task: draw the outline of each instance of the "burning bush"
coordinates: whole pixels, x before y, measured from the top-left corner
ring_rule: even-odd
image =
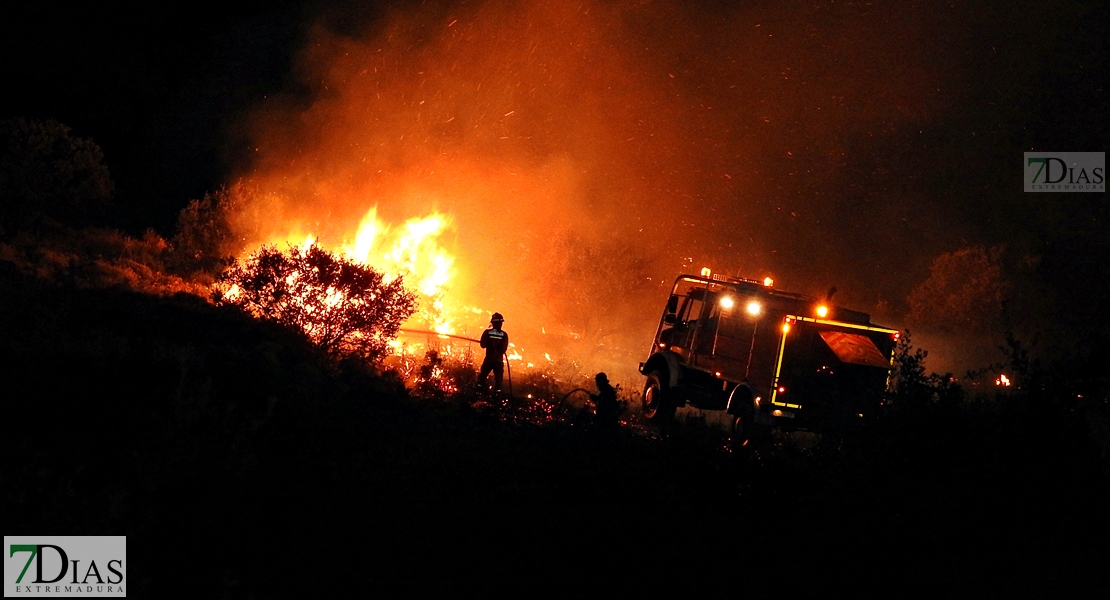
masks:
[[[304,250],[290,246],[285,253],[272,246],[263,246],[246,260],[238,261],[221,275],[217,288],[217,303],[237,305],[255,316],[303,330],[311,341],[333,357],[353,356],[373,362],[379,361],[388,352],[388,342],[396,336],[402,324],[415,310],[415,296],[404,288],[400,277],[387,282],[384,275],[371,268],[334,256],[313,244]]]

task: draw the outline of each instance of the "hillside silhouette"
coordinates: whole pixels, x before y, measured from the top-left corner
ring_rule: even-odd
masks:
[[[677,582],[692,592],[742,580],[745,589],[805,591],[922,589],[1006,597],[1106,592],[1106,470],[1097,448],[1066,412],[1046,413],[1015,399],[1011,410],[963,404],[890,419],[841,444],[782,444],[756,450],[730,450],[725,437],[693,419],[664,438],[629,427],[607,434],[571,423],[527,424],[478,410],[468,400],[432,401],[410,395],[399,379],[358,362],[334,362],[300,334],[187,294],[159,296],[117,289],[84,289],[33,279],[0,261],[0,329],[7,398],[2,436],[9,448],[2,489],[5,531],[129,536],[129,597],[280,597],[301,593],[403,589],[535,590],[599,584],[630,590]]]

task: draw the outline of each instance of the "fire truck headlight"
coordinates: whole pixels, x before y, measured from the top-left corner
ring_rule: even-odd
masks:
[[[761,306],[759,302],[755,301],[750,301],[747,305],[746,309],[749,314],[756,316],[760,314],[761,310]]]
[[[720,304],[722,308],[729,309],[733,308],[735,303],[732,297],[728,296],[723,296],[720,300]]]

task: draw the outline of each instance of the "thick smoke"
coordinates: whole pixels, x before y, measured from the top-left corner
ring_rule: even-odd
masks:
[[[669,283],[683,269],[695,272],[704,266],[746,277],[774,276],[781,288],[819,296],[836,284],[839,302],[897,320],[903,298],[944,244],[961,236],[956,227],[925,228],[950,216],[926,201],[923,182],[908,176],[906,146],[930,120],[943,117],[960,74],[948,49],[953,35],[946,11],[919,11],[910,4],[879,8],[827,2],[766,2],[735,9],[731,3],[607,2],[419,3],[384,14],[348,10],[321,15],[298,59],[294,88],[261,104],[245,128],[253,153],[240,175],[264,190],[267,204],[251,206],[260,242],[279,236],[313,233],[326,245],[350,236],[369,207],[390,223],[438,211],[452,216],[455,230],[447,248],[457,256],[455,289],[474,305],[506,313],[506,329],[526,337],[541,331],[588,337],[589,313],[604,321],[593,341],[639,353],[650,340]],[[471,334],[483,328],[487,315],[475,315]],[[588,265],[566,265],[566,257],[595,261]]]

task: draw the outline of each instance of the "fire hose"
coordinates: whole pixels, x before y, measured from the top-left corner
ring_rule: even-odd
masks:
[[[580,387],[573,390],[565,394],[561,402],[565,403],[567,399],[571,395],[579,391],[584,392],[590,395],[589,390]]]
[[[572,390],[564,395],[556,408],[556,410],[561,417],[569,419],[573,417],[575,413],[580,413],[582,409],[574,406],[568,403],[567,400],[570,396],[578,392],[582,392],[586,394],[592,402],[593,396],[589,390],[580,387]]]
[[[446,337],[473,342],[480,343],[480,340],[452,334],[441,333],[429,330],[422,330],[405,328],[401,328],[400,331],[413,334],[421,334]]]
[[[424,330],[405,328],[401,328],[401,331],[412,334],[418,334],[439,336],[472,342],[480,343],[480,340],[472,338],[451,334],[441,333],[429,330]],[[511,372],[510,362],[506,352],[503,357],[506,367],[509,389],[509,397],[513,396]]]

